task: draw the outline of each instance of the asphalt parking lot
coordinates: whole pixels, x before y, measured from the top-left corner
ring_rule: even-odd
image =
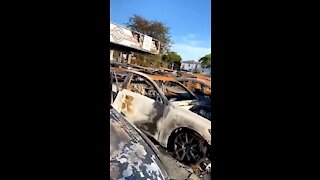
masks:
[[[160,155],[163,161],[163,163],[165,167],[170,178],[170,179],[175,180],[207,180],[211,179],[211,177],[209,173],[201,172],[194,170],[198,168],[192,168],[192,167],[181,163],[176,160],[171,154],[166,151],[166,149],[158,145],[156,145],[158,148],[160,152]]]

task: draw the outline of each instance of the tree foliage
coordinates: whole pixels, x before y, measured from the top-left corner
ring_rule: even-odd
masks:
[[[197,67],[194,71],[194,73],[201,73],[200,69],[198,68]]]
[[[152,67],[150,66],[156,67],[160,67],[162,62],[162,56],[160,55],[156,55],[141,53],[136,52],[135,54],[136,58],[135,60],[132,60],[132,63],[135,64],[147,67]]]
[[[172,62],[174,65],[174,69],[179,69],[180,65],[181,65],[181,61],[182,59],[180,55],[179,55],[175,52],[168,52],[167,54],[163,55],[162,59],[164,61],[162,62],[168,63],[171,67]]]
[[[129,22],[125,25],[129,28],[152,37],[160,41],[161,43],[160,48],[161,46],[161,54],[168,52],[172,43],[169,31],[169,28],[166,26],[161,22],[148,20],[138,15],[134,15],[133,17],[129,18]]]
[[[211,67],[211,54],[207,54],[209,55],[205,55],[204,57],[200,58],[199,62],[201,62],[201,65],[205,68]]]

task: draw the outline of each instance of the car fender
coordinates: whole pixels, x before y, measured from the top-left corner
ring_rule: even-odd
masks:
[[[163,121],[162,127],[163,127],[162,131],[160,131],[159,136],[159,141],[163,146],[167,147],[168,141],[170,136],[176,129],[181,128],[187,128],[192,130],[196,132],[210,145],[211,145],[211,135],[209,131],[210,128],[211,130],[211,121],[207,120],[207,119],[202,117],[197,114],[190,111],[174,105],[170,106],[168,110],[173,112],[168,114],[172,114],[176,115],[169,121]]]

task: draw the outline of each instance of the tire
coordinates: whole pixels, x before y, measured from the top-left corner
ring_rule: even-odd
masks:
[[[192,132],[188,131],[181,131],[176,134],[176,135],[173,140],[173,153],[176,159],[182,162],[189,163],[195,163],[199,161],[203,156],[202,150],[203,144],[203,140]]]

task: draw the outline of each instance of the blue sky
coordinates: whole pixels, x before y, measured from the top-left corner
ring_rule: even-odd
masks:
[[[115,23],[122,25],[128,22],[129,17],[131,17],[135,14],[139,15],[149,20],[155,20],[160,21],[170,28],[171,37],[174,42],[170,50],[176,51],[184,60],[198,60],[207,54],[211,53],[211,0],[157,0],[159,1],[151,0],[110,0],[110,20]]]

